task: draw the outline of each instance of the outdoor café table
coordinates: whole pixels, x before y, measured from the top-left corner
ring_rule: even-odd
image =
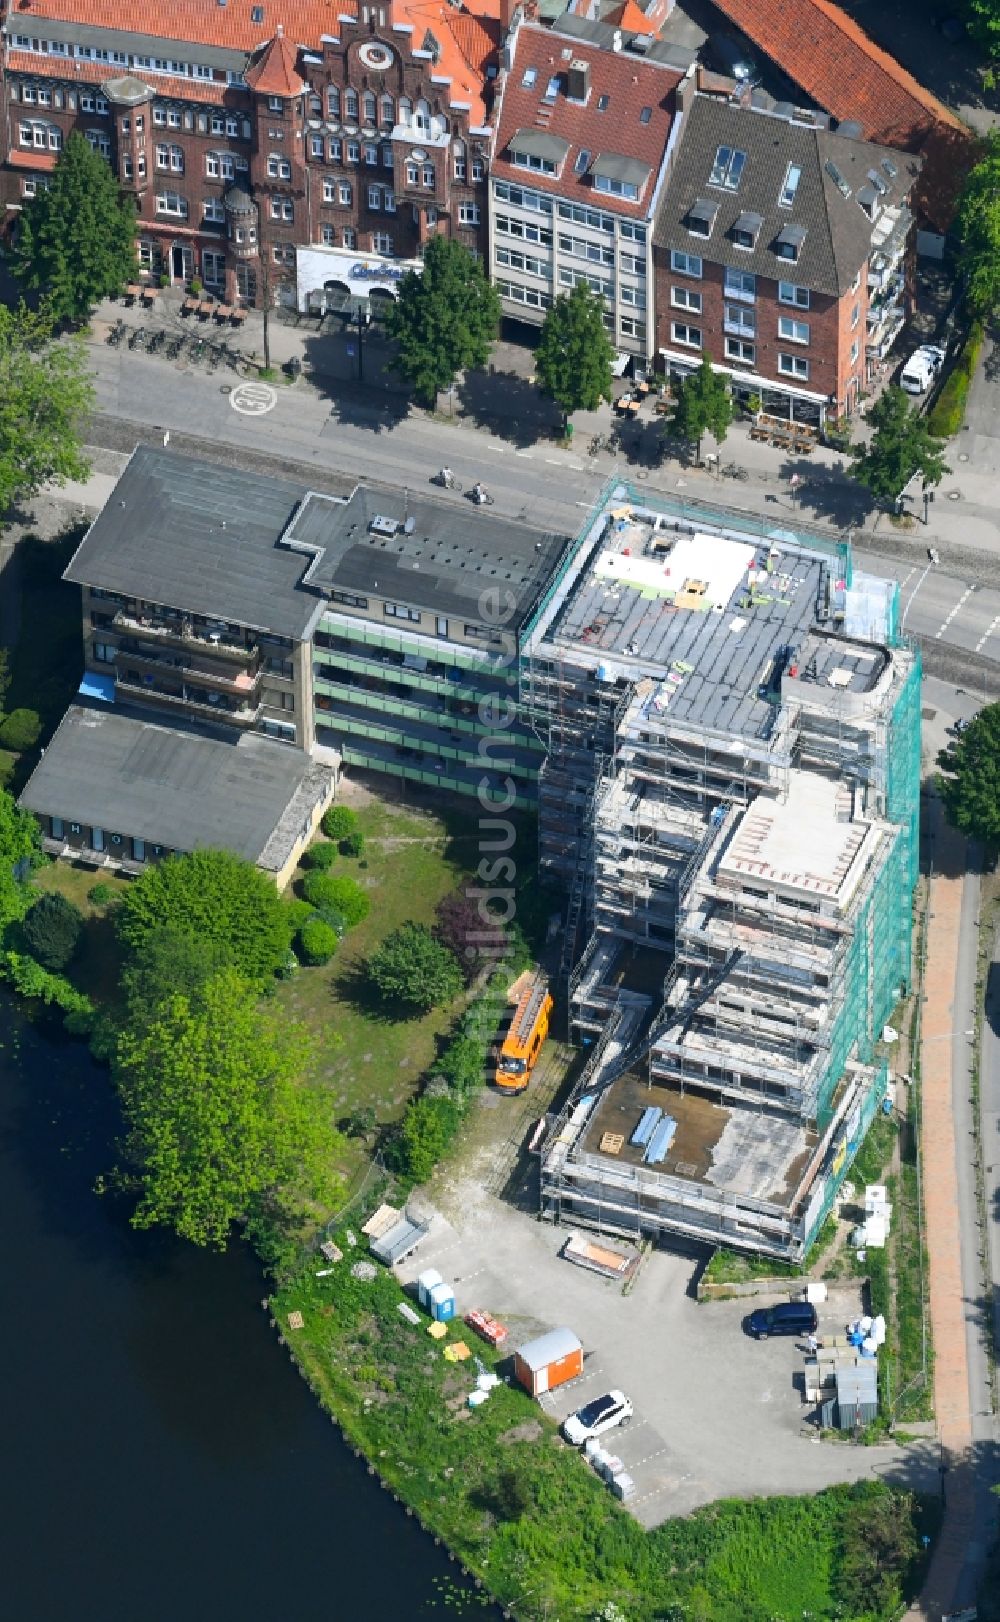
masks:
[[[149,285],[144,285],[141,289],[141,301],[144,305],[153,306],[158,295],[158,289]]]
[[[222,322],[228,321],[232,317],[233,311],[231,307],[225,304],[220,304],[215,307],[214,313],[217,319]]]
[[[231,308],[231,319],[234,324],[240,326],[247,320],[247,313],[245,309],[235,308]]]
[[[199,308],[199,314],[202,319],[211,317],[214,312],[216,307],[214,301],[201,301]]]
[[[194,297],[189,296],[184,299],[181,309],[182,315],[188,315],[196,313],[200,310],[200,300]]]
[[[133,302],[137,299],[141,297],[143,289],[140,284],[128,284],[125,290],[125,298]]]

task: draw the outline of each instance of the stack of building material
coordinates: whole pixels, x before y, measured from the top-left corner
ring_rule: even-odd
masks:
[[[675,1119],[665,1115],[655,1128],[645,1150],[644,1161],[650,1165],[660,1164],[665,1159],[677,1130],[677,1123]]]
[[[652,1106],[645,1109],[636,1128],[631,1137],[630,1142],[633,1146],[644,1147],[648,1144],[663,1114],[662,1108]]]

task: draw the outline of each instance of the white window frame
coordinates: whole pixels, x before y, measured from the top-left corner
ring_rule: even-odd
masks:
[[[806,310],[810,309],[810,290],[793,283],[779,280],[778,285],[778,302],[783,305]]]
[[[801,321],[791,316],[779,315],[778,328],[778,337],[782,341],[808,346],[811,338],[810,323],[806,321]]]
[[[683,310],[691,314],[701,315],[703,310],[703,296],[700,290],[696,290],[685,287],[672,286],[670,290],[670,304],[672,308]]]
[[[703,328],[675,321],[671,323],[671,338],[674,343],[700,351],[703,347]]]
[[[756,365],[756,343],[744,339],[726,336],[725,341],[725,357],[739,364]]]
[[[778,372],[782,375],[792,377],[800,381],[808,381],[810,374],[810,363],[806,357],[796,354],[778,353]]]
[[[672,249],[670,255],[670,268],[674,273],[687,275],[695,279],[703,279],[703,261],[700,256],[687,253],[683,251]]]

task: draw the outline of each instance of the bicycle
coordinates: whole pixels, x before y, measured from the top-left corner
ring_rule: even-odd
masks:
[[[735,463],[731,463],[722,467],[720,471],[723,477],[731,478],[739,482],[748,482],[749,478],[749,474],[747,470]]]
[[[135,327],[127,340],[129,349],[140,349],[145,348],[147,339],[147,334],[145,329],[141,327]]]

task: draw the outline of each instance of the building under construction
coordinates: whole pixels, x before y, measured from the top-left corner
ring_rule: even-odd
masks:
[[[657,501],[619,484],[608,492],[534,611],[522,673],[524,711],[546,752],[539,790],[541,869],[563,881],[570,893],[560,989],[574,1039],[591,1047],[586,1068],[543,1147],[541,1197],[544,1214],[631,1235],[679,1234],[798,1260],[823,1221],[886,1086],[878,1047],[887,1018],[909,981],[912,902],[918,863],[920,659],[899,633],[897,585],[855,572],[847,543]]]

